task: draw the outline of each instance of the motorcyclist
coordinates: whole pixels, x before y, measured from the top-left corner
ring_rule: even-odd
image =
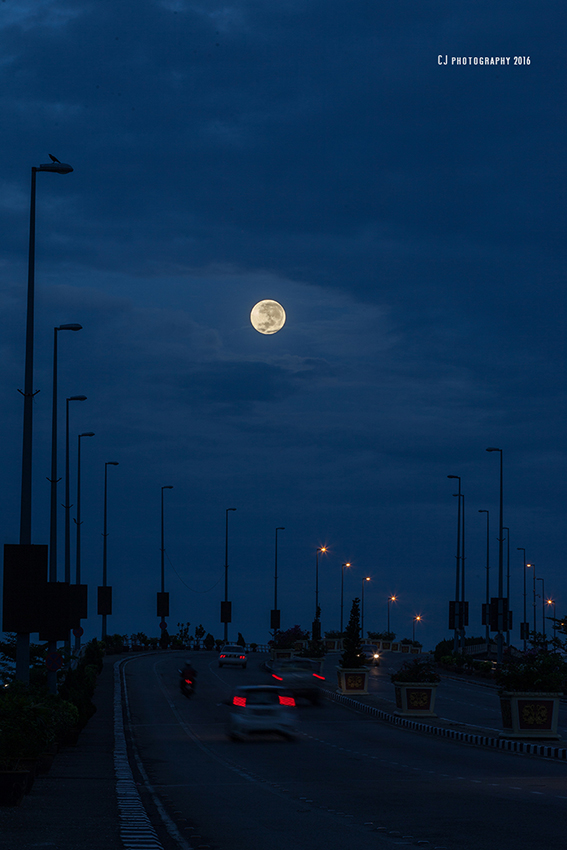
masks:
[[[181,677],[182,681],[188,679],[191,683],[194,690],[196,682],[197,672],[191,663],[190,659],[186,659],[184,663],[183,669],[181,671]]]

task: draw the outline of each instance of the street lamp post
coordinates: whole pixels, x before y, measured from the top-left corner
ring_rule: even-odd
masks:
[[[102,586],[107,587],[107,511],[107,467],[110,465],[119,465],[118,462],[105,462],[104,491],[104,506],[103,529],[103,567]],[[107,635],[107,613],[102,613],[102,640],[105,640]]]
[[[69,401],[82,401],[88,398],[83,395],[79,395],[66,398],[66,414],[65,473],[65,502],[64,506],[65,512],[64,539],[64,580],[66,584],[71,584],[71,559],[70,536],[70,510],[72,506],[70,503],[70,475],[69,471],[70,455],[69,432]],[[66,648],[70,651],[70,643],[71,637],[69,632],[65,642]]]
[[[364,596],[365,582],[371,581],[371,577],[366,577],[362,579],[361,604],[361,639],[364,640]]]
[[[230,511],[236,511],[236,508],[225,509],[225,592],[224,596],[225,608],[226,610],[228,607],[228,527],[228,515]],[[227,613],[225,609],[224,632],[224,639],[225,645],[228,641],[228,624],[229,620],[226,619]]]
[[[412,639],[415,644],[415,628],[416,622],[421,622],[422,618],[421,615],[415,615],[413,619],[413,632]]]
[[[280,626],[279,611],[277,605],[278,575],[278,530],[285,530],[285,527],[277,527],[275,530],[275,560],[274,583],[274,623],[278,623],[272,627],[274,631],[274,638]]]
[[[33,419],[33,398],[35,394],[33,388],[34,326],[35,249],[36,172],[44,171],[65,174],[74,171],[70,165],[56,161],[31,168],[30,220],[29,235],[27,303],[25,355],[24,400],[20,519],[20,545],[31,545],[32,469]],[[29,633],[18,633],[16,651],[16,679],[27,684],[29,680]]]
[[[77,468],[77,507],[75,523],[77,528],[76,535],[76,562],[75,581],[76,585],[80,585],[81,581],[81,527],[82,523],[81,516],[81,438],[95,436],[94,432],[85,432],[78,435]],[[80,634],[75,635],[75,644],[74,648],[75,654],[79,653],[81,642]]]
[[[510,619],[510,543],[509,539],[510,529],[504,526],[502,530],[506,532],[507,554],[506,590],[506,594],[508,613],[506,627],[506,645],[509,646],[510,642],[510,629],[509,625]]]
[[[173,485],[166,485],[161,487],[161,560],[161,592],[164,593],[165,591],[164,572],[165,574],[164,565],[164,556],[165,552],[164,539],[164,495],[163,491],[166,489],[173,489]]]
[[[387,630],[389,634],[390,632],[390,603],[396,601],[398,597],[394,595],[388,597],[387,608]]]
[[[70,530],[70,510],[72,506],[70,503],[70,472],[69,468],[70,456],[69,431],[69,401],[83,401],[88,399],[83,394],[66,398],[66,423],[65,476],[65,505],[63,506],[65,510],[64,543],[64,581],[69,584],[71,580]]]
[[[341,593],[340,616],[340,631],[342,636],[343,630],[343,618],[344,596],[344,568],[352,566],[350,562],[347,562],[341,565]]]
[[[533,605],[534,627],[533,632],[535,637],[537,630],[537,619],[536,596],[536,579],[535,566],[532,562],[525,565],[527,568],[531,568],[533,571]]]
[[[461,547],[461,477],[456,475],[448,475],[446,478],[458,480],[458,493],[456,494],[458,498],[457,533],[456,571],[456,582],[455,603],[457,610],[459,610],[460,590],[460,569]],[[456,653],[458,649],[458,644],[459,640],[458,633],[460,617],[455,617],[454,642],[454,652]]]
[[[489,586],[490,553],[489,544],[489,511],[481,508],[480,513],[486,513],[487,527],[486,561],[486,587],[485,602],[486,606],[485,611],[486,627],[486,631],[487,653],[490,642],[489,606],[490,605]]]
[[[503,630],[504,626],[502,614],[500,612],[500,602],[503,598],[503,450],[499,448],[491,447],[486,449],[487,452],[499,452],[500,456],[500,486],[499,509],[499,542],[498,591],[499,607],[498,612],[497,653],[497,662],[501,665],[503,658]]]
[[[315,611],[315,620],[318,621],[320,617],[319,598],[319,585],[318,581],[319,571],[318,563],[319,559],[319,552],[323,553],[327,552],[327,548],[323,546],[317,548],[316,553],[316,572],[315,595],[315,600],[316,604]]]
[[[548,605],[553,605],[553,638],[554,644],[553,644],[555,647],[555,634],[557,626],[557,623],[555,617],[555,600],[553,599],[548,599],[547,602]]]
[[[50,498],[50,533],[49,556],[49,582],[57,582],[57,485],[58,481],[57,474],[57,401],[58,357],[58,331],[65,330],[77,331],[83,328],[80,324],[64,324],[54,328],[53,363],[52,413],[51,455]]]
[[[545,646],[547,642],[546,636],[545,613],[545,599],[544,582],[544,578],[538,577],[537,581],[542,581],[542,592],[541,596],[542,600],[542,629],[544,641]]]
[[[526,579],[526,559],[525,548],[521,547],[517,547],[517,550],[523,552],[523,630],[524,634],[523,641],[525,653],[527,649],[527,633],[530,631],[526,621],[527,615]]]

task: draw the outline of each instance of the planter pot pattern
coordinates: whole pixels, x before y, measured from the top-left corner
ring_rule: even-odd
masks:
[[[338,685],[338,690],[344,694],[368,694],[368,677],[369,667],[355,668],[347,668],[337,667]]]
[[[394,682],[395,690],[397,714],[413,716],[437,716],[434,711],[437,683],[418,683]]]
[[[500,736],[504,738],[545,739],[561,740],[561,736],[557,733],[560,694],[556,693],[504,692],[500,696],[503,731]]]

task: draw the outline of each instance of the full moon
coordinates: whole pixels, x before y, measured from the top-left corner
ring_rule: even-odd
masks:
[[[277,302],[273,300],[262,300],[253,307],[250,316],[250,320],[253,327],[259,332],[266,335],[273,334],[280,330],[286,322],[286,315],[282,306]]]

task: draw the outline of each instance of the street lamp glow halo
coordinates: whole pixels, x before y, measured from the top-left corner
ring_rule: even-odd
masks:
[[[286,319],[285,310],[279,302],[271,299],[266,299],[255,304],[250,313],[250,321],[255,330],[264,335],[270,335],[276,333],[284,326]]]

